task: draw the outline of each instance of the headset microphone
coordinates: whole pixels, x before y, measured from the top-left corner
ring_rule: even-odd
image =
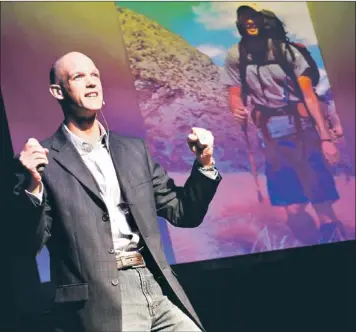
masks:
[[[45,164],[42,164],[38,165],[36,169],[38,173],[42,174],[44,170],[46,165]]]

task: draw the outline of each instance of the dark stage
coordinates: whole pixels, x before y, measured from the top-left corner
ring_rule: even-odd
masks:
[[[356,331],[355,310],[355,266],[356,240],[281,250],[179,264],[173,264],[172,267],[208,332],[252,331],[315,332],[339,332]],[[20,138],[15,145],[10,119],[10,114],[16,121],[16,116],[4,107],[9,105],[5,89],[10,87],[1,82],[0,99],[1,116],[0,121],[1,146],[0,175],[0,218],[1,222],[0,243],[0,332],[47,332],[50,320],[49,309],[54,289],[49,282],[41,283],[35,260],[23,257],[17,235],[22,230],[11,227],[15,221],[8,208],[8,195],[12,181],[12,170],[10,164],[17,143],[19,147]],[[341,120],[344,126],[347,149],[353,168],[350,173],[354,178],[355,124],[355,73],[355,3],[350,5],[345,2],[309,2],[308,6],[332,88],[336,104],[341,111]],[[127,130],[140,119],[139,108],[134,98],[127,98],[125,107],[131,110],[136,106],[135,121],[129,119],[121,124]],[[125,98],[126,94],[133,95],[130,72],[127,68],[119,89]],[[26,120],[18,120],[19,136],[27,136]],[[17,90],[12,99],[14,113],[18,101],[22,99],[22,92]],[[124,52],[118,51],[116,55],[126,67]],[[19,69],[18,73],[24,88],[29,85]],[[205,247],[199,243],[200,256],[205,257]],[[343,37],[333,38],[337,29],[343,33]],[[24,94],[35,105],[41,101]],[[111,98],[112,103],[119,97],[111,90]],[[351,216],[355,205],[346,207]],[[2,67],[2,77],[11,70]],[[115,71],[108,81],[116,82]],[[120,124],[116,113],[111,120]],[[325,22],[335,22],[335,16],[340,27]],[[46,112],[47,119],[52,119],[53,114]],[[17,80],[8,75],[10,83]],[[111,75],[110,62],[106,71]],[[114,31],[111,38],[118,38]],[[25,98],[22,105],[27,105]],[[340,210],[347,209],[342,205]],[[44,131],[49,128],[43,126]]]

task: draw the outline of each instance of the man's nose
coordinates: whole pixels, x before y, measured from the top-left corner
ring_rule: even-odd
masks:
[[[95,79],[91,76],[87,76],[86,79],[86,86],[89,87],[95,87],[96,85]]]
[[[247,22],[247,24],[252,24],[255,22],[251,19],[248,19]]]

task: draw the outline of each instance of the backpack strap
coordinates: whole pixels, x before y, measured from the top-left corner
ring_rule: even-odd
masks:
[[[289,44],[297,49],[301,54],[309,65],[308,72],[310,75],[310,79],[311,77],[313,87],[317,86],[320,80],[320,73],[317,65],[314,59],[309,51],[305,45],[301,43],[295,42],[289,42]]]
[[[243,105],[244,103],[245,107],[247,104],[248,90],[248,86],[246,82],[246,73],[248,62],[248,53],[245,44],[242,40],[237,46],[239,49],[239,67],[241,84]]]
[[[287,59],[287,52],[289,52],[293,63],[296,59],[295,55],[288,42],[278,42],[274,41],[273,44],[274,44],[273,48],[276,53],[275,54],[276,58],[282,69],[286,74],[292,81],[297,95],[302,102],[311,120],[315,122],[307,105],[301,88],[296,75],[292,66]]]

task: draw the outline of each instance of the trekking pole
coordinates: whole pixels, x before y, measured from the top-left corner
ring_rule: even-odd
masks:
[[[258,175],[255,158],[254,158],[249,138],[247,128],[248,130],[248,121],[247,119],[241,124],[241,128],[244,134],[245,140],[247,147],[248,157],[251,168],[251,172],[253,176],[256,187],[258,201],[261,203],[263,202],[263,197],[261,191],[259,182]]]

